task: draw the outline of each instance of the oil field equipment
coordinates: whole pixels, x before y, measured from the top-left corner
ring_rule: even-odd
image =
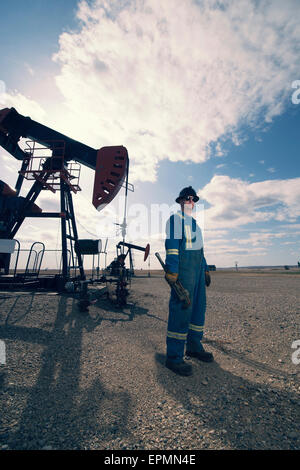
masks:
[[[122,187],[126,187],[126,198],[129,185],[128,181],[129,161],[127,149],[123,146],[109,146],[95,149],[88,146],[18,113],[13,107],[0,110],[0,145],[15,158],[21,162],[14,191],[4,182],[0,181],[0,286],[24,285],[51,288],[62,291],[73,283],[75,287],[81,284],[86,292],[87,281],[83,265],[83,256],[88,255],[98,256],[100,252],[106,254],[106,246],[102,251],[101,240],[79,240],[73,204],[73,195],[79,191],[80,164],[95,171],[93,186],[92,204],[99,211],[112,201]],[[45,248],[42,244],[37,253],[34,241],[29,254],[27,266],[22,276],[16,270],[21,245],[15,237],[26,217],[59,218],[61,228],[61,272],[55,275],[39,274]],[[60,212],[43,212],[35,203],[40,193],[45,190],[60,192]],[[31,188],[25,197],[19,197],[24,179],[33,181]],[[104,277],[97,276],[91,282],[115,282]],[[20,148],[19,142],[21,138],[27,139],[25,149]],[[123,233],[123,245],[128,248],[143,249],[136,246],[126,245]],[[13,252],[16,260],[13,266],[11,260]],[[123,277],[117,287],[119,289]]]
[[[127,251],[125,255],[125,259],[128,255],[130,265],[129,272],[130,270],[130,275],[134,275],[134,267],[133,262],[132,251],[130,250],[136,250],[144,252],[144,262],[146,261],[149,255],[150,250],[150,246],[149,243],[144,247],[128,243],[122,241],[118,243],[117,248],[118,253],[123,254],[124,252],[124,247],[126,247]]]

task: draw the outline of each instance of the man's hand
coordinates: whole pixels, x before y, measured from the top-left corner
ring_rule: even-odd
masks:
[[[177,273],[173,273],[168,271],[169,272],[166,272],[165,276],[166,280],[172,284],[173,284],[177,281],[178,277],[178,274]]]
[[[210,275],[208,271],[205,271],[205,283],[208,288],[210,284],[211,283],[211,279]]]

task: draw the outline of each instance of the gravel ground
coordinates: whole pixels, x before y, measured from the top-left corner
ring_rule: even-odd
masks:
[[[207,364],[190,358],[194,373],[192,377],[180,377],[165,368],[165,338],[167,323],[169,288],[162,276],[132,279],[128,306],[121,311],[113,307],[110,301],[101,298],[90,308],[88,317],[79,313],[77,296],[43,292],[0,292],[0,337],[6,344],[6,365],[0,365],[0,449],[51,449],[126,450],[271,449],[300,449],[299,426],[299,379],[300,365],[292,363],[292,343],[299,338],[300,276],[290,274],[219,272],[212,273],[212,284],[207,290],[207,316],[204,342],[206,349],[214,353],[215,363]],[[92,295],[99,298],[99,291],[92,289]]]

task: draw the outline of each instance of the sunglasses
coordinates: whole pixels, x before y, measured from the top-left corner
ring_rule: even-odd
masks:
[[[194,196],[188,196],[183,199],[186,201],[192,200],[193,202],[197,202],[196,201]]]

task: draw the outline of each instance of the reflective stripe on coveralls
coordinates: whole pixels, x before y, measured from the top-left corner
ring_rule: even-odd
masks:
[[[183,358],[185,342],[187,342],[187,350],[194,352],[202,351],[203,347],[201,343],[205,319],[206,301],[205,278],[205,266],[206,264],[203,253],[203,249],[197,250],[188,250],[191,239],[186,238],[186,243],[182,243],[179,252],[179,280],[189,293],[191,301],[191,306],[187,309],[182,308],[182,304],[178,299],[172,289],[169,305],[169,313],[167,337],[167,358],[175,362],[181,362]]]

